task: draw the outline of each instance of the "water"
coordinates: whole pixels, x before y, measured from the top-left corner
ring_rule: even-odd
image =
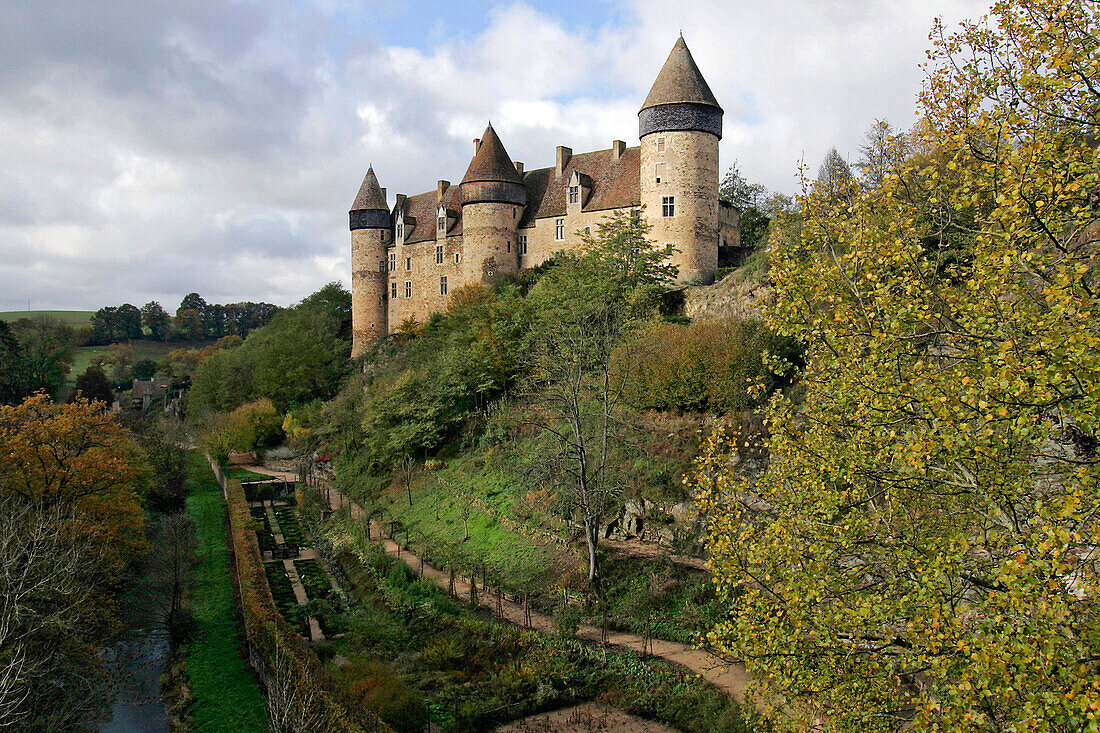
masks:
[[[151,534],[151,551],[139,568],[119,603],[119,611],[123,627],[116,641],[102,653],[112,673],[113,691],[115,695],[110,718],[100,728],[101,733],[168,733],[167,715],[160,694],[160,680],[171,651],[170,635],[165,621],[170,601],[170,576],[166,573],[162,559],[165,551],[161,534],[154,530]]]

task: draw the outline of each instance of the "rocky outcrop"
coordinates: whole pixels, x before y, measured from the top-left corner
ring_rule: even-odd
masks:
[[[684,314],[694,321],[708,322],[732,319],[761,318],[760,305],[771,297],[771,290],[769,286],[752,279],[741,280],[736,272],[711,286],[688,287],[685,291]]]

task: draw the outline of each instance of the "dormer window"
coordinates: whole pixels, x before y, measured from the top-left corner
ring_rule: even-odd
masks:
[[[569,200],[568,198],[570,204],[575,204],[579,203],[580,193],[580,186],[569,186],[569,190],[568,192]]]
[[[395,240],[399,242],[403,242],[403,223],[399,222],[396,226],[395,236]]]
[[[446,215],[440,215],[437,221],[439,231],[446,231]]]

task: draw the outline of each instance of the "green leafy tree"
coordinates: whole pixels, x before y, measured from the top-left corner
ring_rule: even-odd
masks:
[[[150,359],[141,359],[134,363],[130,369],[130,373],[133,379],[146,381],[152,379],[157,371],[157,363]]]
[[[67,377],[74,354],[74,331],[58,319],[48,316],[39,316],[33,319],[21,319],[14,324],[12,332],[19,344],[19,380],[26,395],[41,389],[54,397],[58,395]]]
[[[635,373],[631,361],[614,359],[617,347],[642,319],[653,314],[659,293],[675,278],[676,268],[668,264],[673,248],[657,246],[648,239],[649,226],[638,209],[613,214],[598,225],[596,235],[585,236],[582,251],[561,254],[531,293],[539,319],[531,358],[530,393],[536,405],[532,420],[550,436],[553,447],[548,459],[546,477],[556,488],[564,504],[580,519],[588,551],[588,578],[594,585],[599,583],[598,539],[602,519],[620,497],[624,486],[614,461],[615,450],[622,442],[623,394]]]
[[[103,369],[95,365],[90,365],[82,374],[77,377],[73,393],[73,399],[83,399],[100,402],[109,407],[114,403],[114,395],[110,383]]]
[[[778,395],[767,410],[769,465],[754,481],[734,470],[736,456],[717,436],[709,442],[692,481],[709,524],[709,548],[717,586],[731,612],[710,639],[778,689],[787,708],[775,724],[785,730],[805,730],[811,721],[841,731],[1094,731],[1100,697],[1100,582],[1095,556],[1100,540],[1097,438],[1100,434],[1100,359],[1095,274],[1100,245],[1100,164],[1096,142],[1100,129],[1100,7],[1096,3],[1019,0],[994,4],[990,22],[968,23],[953,35],[936,26],[928,81],[910,156],[877,187],[856,188],[842,207],[819,185],[804,200],[802,229],[773,238],[772,271],[777,300],[767,313],[774,328],[808,345],[799,401]]]
[[[141,312],[141,317],[142,325],[149,330],[150,336],[153,340],[164,341],[168,339],[170,332],[170,318],[168,314],[160,304],[156,301],[151,301],[142,307]]]
[[[20,401],[26,395],[22,378],[22,356],[19,342],[6,321],[0,321],[0,404],[10,405]]]

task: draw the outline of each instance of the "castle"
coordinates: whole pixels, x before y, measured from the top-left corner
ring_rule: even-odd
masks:
[[[473,157],[459,186],[440,179],[435,190],[412,196],[398,194],[392,210],[372,168],[368,170],[349,213],[352,238],[353,356],[361,355],[371,343],[388,334],[409,317],[423,323],[432,312],[446,311],[449,291],[467,284],[492,284],[498,275],[536,266],[559,251],[580,246],[582,237],[612,212],[643,205],[654,242],[675,245],[674,261],[683,284],[712,284],[721,247],[739,244],[739,212],[718,199],[719,149],[724,114],[681,37],[676,42],[639,112],[639,147],[629,147],[617,139],[609,149],[574,155],[569,147],[558,146],[555,166],[525,172],[523,164],[511,160],[491,123],[474,146]]]

